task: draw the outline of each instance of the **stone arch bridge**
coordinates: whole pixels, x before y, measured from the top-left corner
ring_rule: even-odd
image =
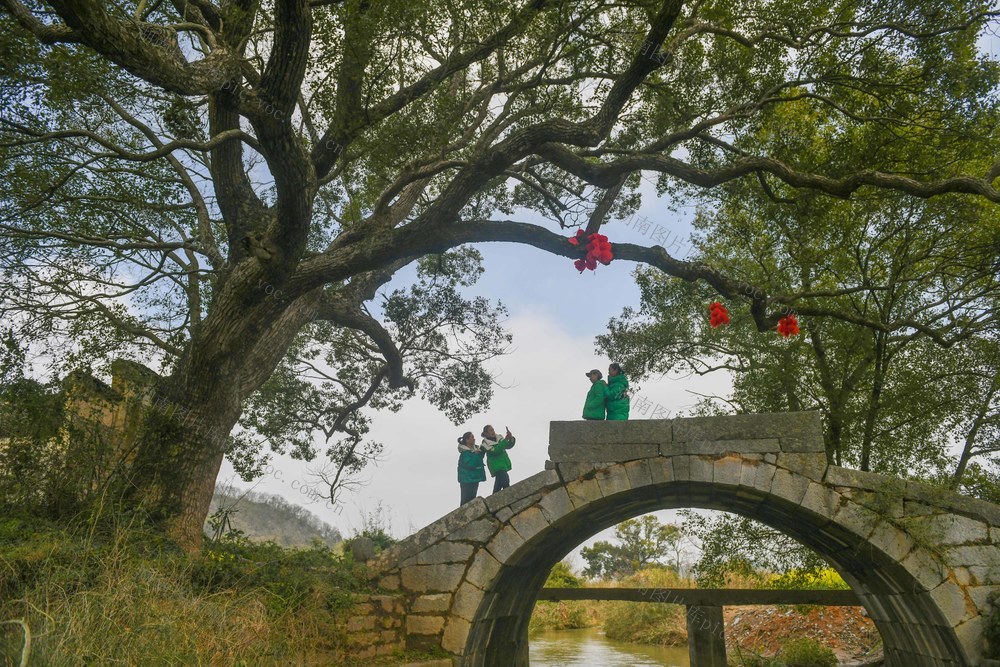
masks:
[[[826,461],[819,414],[806,412],[660,420],[552,422],[547,469],[485,499],[479,497],[385,551],[373,565],[380,586],[397,592],[405,599],[407,643],[413,647],[441,647],[463,667],[528,665],[528,621],[549,569],[589,536],[629,518],[659,509],[690,507],[722,510],[752,517],[794,538],[821,554],[847,581],[881,632],[888,666],[986,665],[984,628],[991,611],[988,595],[1000,587],[1000,506],[912,482],[831,466]]]

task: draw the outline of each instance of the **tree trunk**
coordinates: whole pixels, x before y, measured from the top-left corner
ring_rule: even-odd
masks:
[[[993,399],[1000,388],[1000,376],[994,376],[989,390],[983,398],[980,408],[966,436],[962,452],[950,485],[953,490],[958,488],[965,473],[968,463],[972,458],[974,446],[980,430],[988,414]]]
[[[191,554],[201,549],[203,525],[213,496],[216,480],[226,449],[227,437],[240,416],[239,402],[230,388],[234,383],[202,376],[201,388],[216,399],[205,401],[190,401],[191,393],[161,393],[154,402],[137,432],[136,454],[128,466],[123,497],[127,504],[142,509],[155,524],[162,526],[169,537]]]
[[[887,334],[883,332],[875,332],[875,365],[872,389],[864,426],[861,452],[860,471],[870,471],[871,455],[875,426],[880,409],[880,400],[889,361],[886,348],[887,344]]]

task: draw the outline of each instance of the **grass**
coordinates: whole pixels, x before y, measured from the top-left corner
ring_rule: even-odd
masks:
[[[303,550],[284,549],[274,544],[254,545],[237,537],[208,545],[201,556],[189,557],[137,521],[109,521],[97,528],[80,525],[61,526],[27,518],[0,518],[0,621],[19,620],[28,627],[32,639],[30,664],[59,665],[100,664],[270,665],[277,664],[329,664],[344,654],[339,618],[350,609],[353,594],[367,591],[361,568],[323,545]],[[25,633],[19,623],[0,624],[0,666],[19,665]]]

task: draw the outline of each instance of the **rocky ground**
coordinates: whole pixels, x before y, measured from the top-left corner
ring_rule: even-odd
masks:
[[[785,640],[796,637],[809,637],[832,649],[842,665],[864,665],[876,662],[881,656],[881,642],[875,626],[861,607],[778,606],[780,607],[725,607],[726,634],[728,653],[735,656],[739,650],[751,650],[761,655],[773,656]]]

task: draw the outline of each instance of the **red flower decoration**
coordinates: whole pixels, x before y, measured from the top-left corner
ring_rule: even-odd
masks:
[[[612,246],[605,235],[593,233],[586,236],[587,242],[586,247],[587,253],[585,259],[579,259],[574,262],[574,266],[581,272],[587,269],[591,270],[595,270],[598,262],[605,265],[609,264],[613,258]],[[585,234],[584,230],[579,229],[574,237],[569,237],[568,242],[577,247]]]
[[[797,319],[794,314],[789,314],[780,319],[777,326],[777,330],[779,334],[786,338],[790,336],[799,334],[800,331]]]
[[[710,320],[710,325],[714,328],[723,325],[728,325],[730,322],[728,311],[720,302],[716,301],[711,303],[709,308]]]

